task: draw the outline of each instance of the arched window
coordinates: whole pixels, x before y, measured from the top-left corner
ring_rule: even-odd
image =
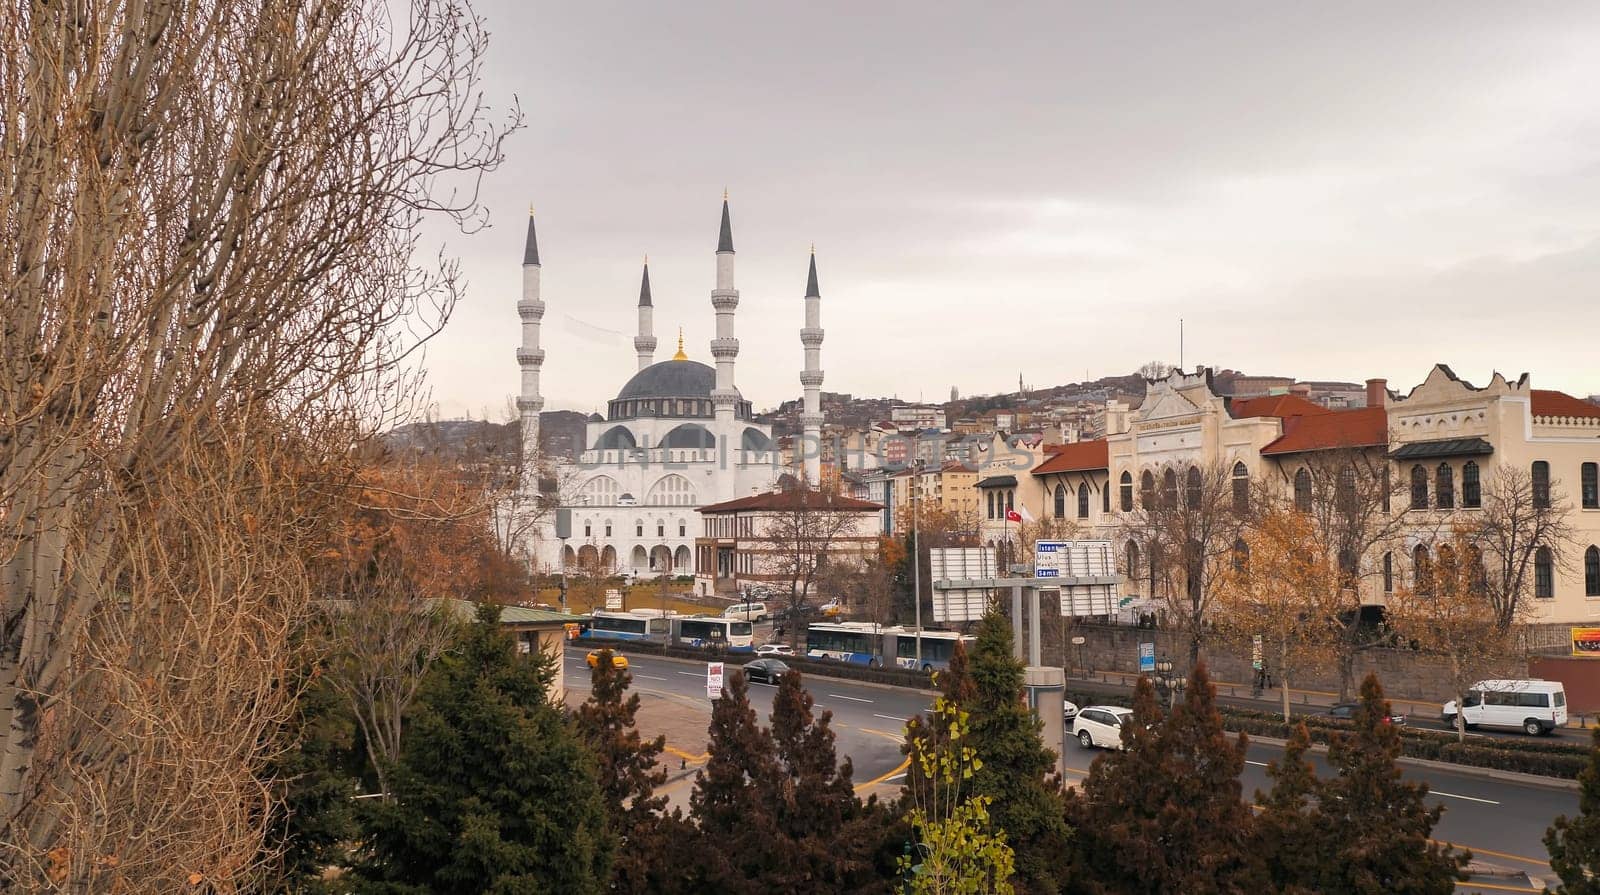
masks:
[[[1415,465],[1411,471],[1411,495],[1410,504],[1412,509],[1426,509],[1428,505],[1428,479],[1426,470],[1420,465]]]
[[[1531,469],[1531,481],[1532,501],[1535,509],[1548,509],[1551,505],[1551,484],[1549,462],[1540,460],[1533,462]]]
[[[1462,468],[1461,495],[1461,503],[1464,508],[1481,508],[1481,482],[1480,469],[1476,462],[1470,460],[1465,462]]]
[[[1554,594],[1553,558],[1552,551],[1547,547],[1539,547],[1535,554],[1535,597],[1542,598],[1553,598]]]
[[[1120,477],[1120,508],[1122,512],[1127,513],[1132,512],[1134,507],[1132,476],[1130,472],[1124,471]]]
[[[1581,499],[1582,507],[1586,509],[1600,509],[1600,464],[1593,462],[1584,462],[1581,467]]]
[[[1140,481],[1140,506],[1146,509],[1154,509],[1155,501],[1155,481],[1153,475],[1148,469],[1141,474]]]
[[[995,492],[989,490],[986,494],[986,518],[991,519],[995,519]]]
[[[584,525],[584,537],[587,538],[592,537],[592,524],[590,520],[585,520]]]
[[[1435,504],[1438,509],[1454,509],[1454,485],[1453,470],[1448,463],[1442,463],[1437,467],[1435,479]]]
[[[1294,478],[1294,505],[1298,511],[1307,513],[1311,511],[1312,495],[1312,482],[1311,475],[1308,469],[1303,467],[1296,471]]]
[[[686,537],[686,523],[684,520],[680,520],[678,526],[678,537]]]
[[[608,538],[612,537],[612,524],[610,520],[607,520],[604,524],[604,535]]]
[[[1459,572],[1457,568],[1455,553],[1452,547],[1446,543],[1438,547],[1437,575],[1445,584],[1447,590],[1453,588],[1458,580]]]
[[[1235,540],[1232,550],[1232,561],[1233,569],[1238,572],[1244,572],[1248,569],[1249,559],[1249,545],[1241,538]]]
[[[1202,501],[1202,480],[1200,470],[1196,467],[1190,467],[1186,473],[1186,497],[1187,505],[1192,509],[1198,508]]]
[[[1585,579],[1585,596],[1600,596],[1600,547],[1592,545],[1587,548],[1584,557]]]
[[[1162,506],[1168,508],[1173,508],[1177,506],[1178,492],[1177,476],[1175,470],[1168,468],[1162,475],[1162,492],[1161,496]]]
[[[1481,596],[1487,594],[1487,574],[1484,564],[1482,550],[1475,544],[1468,544],[1467,549],[1467,560],[1468,587],[1471,592]]]
[[[1336,487],[1336,507],[1339,512],[1348,516],[1357,512],[1357,473],[1353,465],[1344,465],[1339,472]]]
[[[1064,485],[1058,484],[1055,489],[1054,494],[1054,515],[1058,518],[1064,518],[1066,514],[1066,490]]]
[[[605,475],[598,475],[585,483],[580,492],[580,499],[583,505],[594,506],[615,505],[620,489],[617,481],[612,477]]]
[[[1418,593],[1431,593],[1433,586],[1433,577],[1432,566],[1427,547],[1422,544],[1417,544],[1413,552],[1413,573],[1414,579],[1413,586]]]
[[[1138,544],[1134,541],[1128,540],[1125,548],[1126,560],[1126,574],[1130,581],[1138,581],[1140,560]]]
[[[649,490],[645,501],[646,505],[691,506],[696,503],[694,487],[688,479],[679,474],[669,474],[656,481]]]
[[[1108,514],[1111,512],[1110,495],[1111,494],[1109,481],[1101,488],[1102,504],[1102,514]]]
[[[1382,563],[1383,589],[1385,594],[1394,593],[1393,555],[1389,551],[1383,554]]]
[[[1243,461],[1235,462],[1232,472],[1232,496],[1234,512],[1240,515],[1247,514],[1249,507],[1249,475],[1248,470]]]
[[[1339,549],[1337,557],[1338,567],[1340,573],[1342,587],[1354,587],[1359,573],[1359,564],[1356,552],[1350,546],[1344,546]]]
[[[1088,519],[1090,512],[1090,500],[1089,487],[1087,483],[1082,483],[1078,489],[1077,512],[1078,519]]]

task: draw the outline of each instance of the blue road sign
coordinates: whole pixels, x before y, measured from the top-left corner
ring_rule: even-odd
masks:
[[[1144,642],[1139,644],[1139,670],[1141,673],[1148,672],[1154,672],[1156,667],[1155,652],[1155,643]]]

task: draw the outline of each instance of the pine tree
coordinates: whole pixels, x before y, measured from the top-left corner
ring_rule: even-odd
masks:
[[[1069,799],[1069,813],[1079,840],[1074,851],[1078,874],[1073,886],[1094,893],[1234,893],[1259,888],[1265,877],[1248,841],[1254,819],[1242,798],[1238,776],[1243,767],[1246,739],[1230,741],[1222,727],[1204,663],[1193,671],[1188,698],[1161,724],[1153,687],[1142,677],[1137,685],[1132,715],[1123,727],[1125,751],[1096,760],[1079,796]]]
[[[799,890],[798,872],[789,849],[784,848],[775,805],[782,792],[782,775],[772,735],[760,726],[749,702],[747,683],[741,670],[730,671],[721,695],[713,704],[707,762],[697,774],[689,812],[698,829],[697,861],[690,869],[692,888],[735,895]]]
[[[655,850],[667,799],[653,795],[655,788],[665,781],[668,773],[657,761],[665,746],[665,736],[643,742],[634,723],[641,702],[638,694],[627,694],[632,674],[610,661],[611,652],[605,649],[591,673],[591,695],[572,715],[574,728],[596,761],[598,780],[614,834],[627,846],[619,849],[612,865],[611,891],[642,893],[656,890],[651,866],[668,855]]]
[[[1322,786],[1315,822],[1327,852],[1310,887],[1316,891],[1337,891],[1359,895],[1397,892],[1448,895],[1465,876],[1460,872],[1471,856],[1429,840],[1443,808],[1426,806],[1427,784],[1405,782],[1395,761],[1400,753],[1399,733],[1387,720],[1391,711],[1376,677],[1370,674],[1362,683],[1352,732],[1332,739],[1328,759],[1338,774]]]
[[[367,891],[453,893],[604,892],[614,843],[591,757],[545,695],[553,676],[553,660],[541,652],[520,656],[498,623],[499,607],[484,606],[455,649],[436,664],[426,680],[393,775],[393,801],[373,806],[367,829],[368,858],[359,869]]]
[[[1254,852],[1264,858],[1272,890],[1287,895],[1311,895],[1310,884],[1316,879],[1316,869],[1324,861],[1322,839],[1314,815],[1320,784],[1310,763],[1305,757],[1310,745],[1308,730],[1303,723],[1295,726],[1287,743],[1282,758],[1269,764],[1266,773],[1273,782],[1270,792],[1256,794],[1256,800],[1261,809],[1254,824]]]
[[[1070,836],[1063,812],[1060,777],[1055,773],[1056,753],[1042,741],[1042,723],[1027,705],[1024,692],[1024,666],[1012,653],[1012,631],[1004,616],[992,610],[980,621],[970,665],[970,697],[961,691],[960,675],[951,675],[956,704],[970,714],[970,744],[984,762],[972,779],[971,794],[991,797],[990,815],[1015,853],[1018,892],[1049,893],[1061,891],[1060,866]]]
[[[1556,890],[1556,895],[1600,895],[1600,839],[1600,726],[1593,731],[1589,765],[1579,774],[1579,810],[1576,817],[1558,817],[1543,839],[1551,858],[1551,866],[1563,883]]]
[[[275,759],[267,776],[276,781],[284,801],[283,811],[276,813],[268,844],[276,850],[282,891],[313,893],[327,891],[321,878],[326,867],[345,863],[344,844],[358,837],[355,803],[350,799],[366,757],[355,744],[356,728],[341,697],[314,674],[308,675],[286,738],[294,739],[294,746]]]

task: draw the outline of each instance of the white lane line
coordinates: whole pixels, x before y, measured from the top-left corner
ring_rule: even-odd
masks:
[[[859,702],[871,704],[874,700],[829,693],[827,696],[831,698],[836,698]]]
[[[1250,765],[1263,767],[1267,767],[1269,763],[1257,761],[1245,759],[1245,764]]]
[[[635,677],[653,680],[665,681],[667,678],[660,676],[641,674],[634,674]]]
[[[1475,797],[1455,794],[1436,790],[1430,790],[1430,794],[1439,796],[1452,798],[1487,804],[1494,805],[1502,804],[1498,801]]]
[[[903,723],[907,721],[908,719],[901,717],[874,713],[873,717],[889,720],[897,721]]]
[[[884,779],[884,782],[892,782],[898,780],[903,780],[907,775],[904,771]]]
[[[677,671],[676,673],[683,675],[699,677],[705,676],[703,672],[698,671],[694,672]]]

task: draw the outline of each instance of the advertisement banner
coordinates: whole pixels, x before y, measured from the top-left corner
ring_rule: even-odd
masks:
[[[1571,635],[1571,655],[1576,656],[1595,658],[1600,658],[1600,627],[1573,627],[1570,629]]]
[[[706,689],[708,698],[714,700],[722,695],[724,672],[724,662],[708,662],[707,667]]]

